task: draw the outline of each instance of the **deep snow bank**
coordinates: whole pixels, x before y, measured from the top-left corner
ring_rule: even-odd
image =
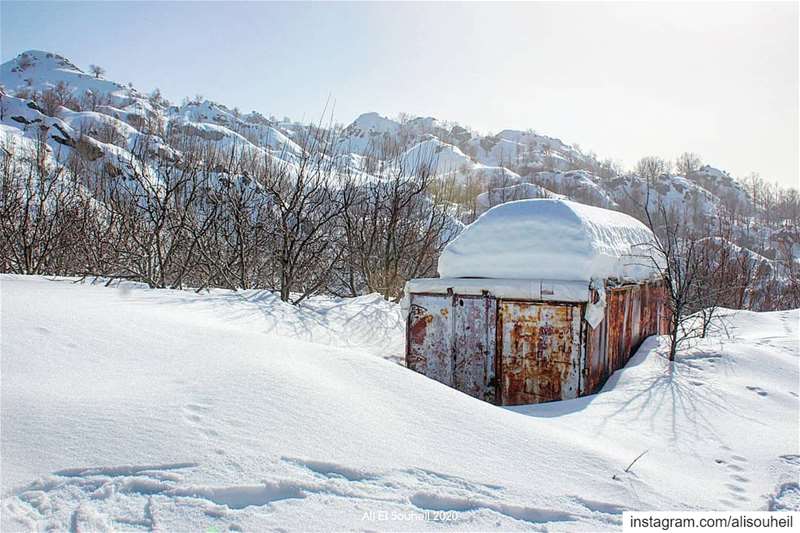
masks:
[[[644,224],[626,214],[561,199],[530,199],[506,203],[492,208],[467,227],[446,247],[439,260],[438,271],[441,277],[472,277],[524,279],[589,280],[593,278],[646,279],[654,273],[653,263],[649,256],[649,245],[652,241],[652,233]]]
[[[789,505],[797,494],[798,430],[797,312],[735,315],[726,324],[732,338],[719,336],[699,345],[671,368],[656,352],[657,339],[648,341],[629,367],[612,378],[603,394],[555,404],[503,409],[477,401],[384,359],[380,343],[370,344],[362,326],[372,323],[371,335],[402,338],[402,330],[367,317],[385,303],[369,300],[329,302],[328,318],[338,315],[336,327],[325,327],[263,295],[259,298],[81,285],[32,277],[0,276],[2,376],[2,531],[57,529],[90,530],[151,529],[167,531],[285,530],[512,529],[598,530],[618,528],[622,509],[761,509]],[[453,510],[456,523],[419,522],[424,510]],[[650,450],[628,474],[622,470],[643,450]]]

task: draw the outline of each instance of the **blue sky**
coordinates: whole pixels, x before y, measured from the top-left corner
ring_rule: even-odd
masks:
[[[232,3],[194,2],[20,3],[3,1],[0,5],[0,57],[5,61],[30,48],[61,53],[83,68],[94,62],[107,68],[107,77],[148,91],[157,86],[174,102],[198,93],[232,107],[306,120],[318,119],[329,98],[335,106],[335,119],[346,124],[362,112],[375,111],[391,116],[403,112],[453,120],[487,133],[505,128],[534,129],[630,165],[645,154],[671,158],[683,151],[697,151],[706,161],[742,177],[753,171],[788,185],[798,183],[798,3],[770,4],[559,4]]]

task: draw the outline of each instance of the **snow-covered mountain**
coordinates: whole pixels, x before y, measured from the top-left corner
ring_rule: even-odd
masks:
[[[174,106],[156,92],[149,93],[88,73],[57,53],[33,50],[25,52],[0,66],[0,125],[4,146],[32,147],[32,140],[44,139],[51,155],[65,162],[75,157],[104,176],[123,176],[132,154],[143,152],[173,161],[181,161],[186,142],[218,154],[236,155],[294,166],[302,155],[321,148],[314,143],[317,126],[267,118],[256,111],[245,114],[219,103],[196,97]],[[443,179],[449,179],[465,190],[461,198],[474,208],[460,211],[464,223],[489,206],[508,199],[562,196],[592,205],[623,210],[637,216],[645,202],[646,182],[639,175],[621,172],[562,140],[533,132],[507,129],[488,136],[459,125],[429,117],[390,118],[368,111],[345,127],[326,129],[327,146],[322,156],[358,175],[369,177],[379,169],[402,167],[403,172],[415,173],[426,163]],[[684,176],[664,174],[653,181],[649,199],[685,213],[687,219],[700,225],[710,225],[728,212],[747,217],[756,207],[744,185],[722,170],[706,165]],[[753,231],[762,231],[746,220],[745,229],[735,231],[751,239],[736,244],[754,245]],[[760,238],[758,253],[765,253],[773,231],[768,229]]]
[[[135,88],[89,74],[57,53],[30,50],[0,66],[0,83],[4,88],[0,121],[4,132],[14,137],[36,138],[46,129],[48,146],[63,159],[74,150],[91,161],[103,159],[108,164],[145,143],[149,151],[163,151],[180,158],[180,151],[168,137],[177,131],[220,149],[261,156],[268,155],[292,164],[303,149],[300,145],[312,126],[267,119],[259,113],[244,114],[218,103],[202,99],[186,100],[181,106],[171,105],[157,94],[146,95]],[[364,155],[379,159],[393,157],[412,168],[424,161],[432,161],[440,175],[453,177],[458,181],[503,187],[530,182],[560,194],[606,207],[615,207],[620,195],[636,194],[637,180],[627,183],[599,178],[600,163],[593,157],[558,139],[529,131],[507,130],[488,136],[430,117],[404,118],[401,122],[370,111],[335,133],[335,152],[350,166],[361,167]],[[714,206],[723,198],[748,204],[746,191],[728,175],[712,167],[707,167],[687,178],[670,177],[660,193],[671,200],[686,196],[687,189],[704,203],[703,213],[714,216]]]

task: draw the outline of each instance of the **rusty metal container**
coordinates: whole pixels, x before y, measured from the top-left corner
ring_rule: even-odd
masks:
[[[446,280],[421,285],[425,292],[415,292],[411,284],[407,328],[406,363],[409,368],[476,398],[500,405],[519,405],[569,399],[597,392],[613,372],[622,368],[647,336],[665,333],[667,328],[666,291],[662,281],[617,286],[609,282],[605,288],[606,302],[604,319],[593,329],[584,318],[585,307],[599,296],[587,283],[577,288],[574,283],[527,281],[523,284],[495,283],[490,280],[468,279],[446,287]]]

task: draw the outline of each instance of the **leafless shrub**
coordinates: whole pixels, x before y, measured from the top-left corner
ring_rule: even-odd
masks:
[[[85,199],[79,192],[64,166],[54,163],[46,155],[43,141],[36,144],[33,150],[20,149],[7,141],[0,151],[0,171],[2,175],[2,200],[0,204],[0,231],[4,271],[22,274],[68,274],[75,268],[73,252],[78,241]]]
[[[76,111],[80,111],[81,107],[80,102],[76,99],[68,85],[63,82],[59,82],[56,86],[41,92],[36,99],[36,100],[46,115],[55,117],[59,116],[60,108],[63,107]]]

